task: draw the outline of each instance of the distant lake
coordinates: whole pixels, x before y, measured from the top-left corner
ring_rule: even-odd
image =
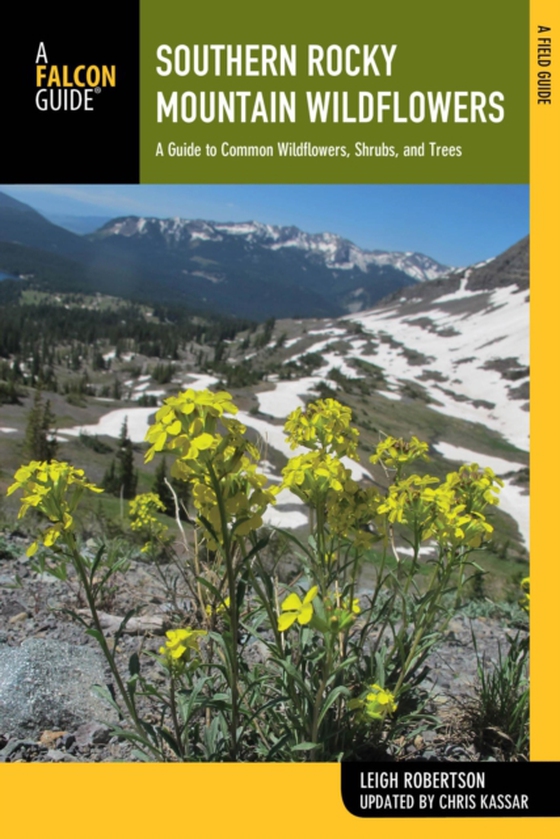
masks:
[[[15,280],[19,280],[20,278],[10,274],[4,272],[0,270],[0,281],[8,279]]]

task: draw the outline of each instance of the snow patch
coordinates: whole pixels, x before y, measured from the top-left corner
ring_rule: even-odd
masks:
[[[148,421],[157,411],[157,407],[139,407],[137,408],[127,408],[114,410],[102,416],[96,424],[83,425],[66,428],[57,429],[57,437],[66,436],[78,437],[81,433],[100,436],[104,435],[119,439],[122,426],[125,419],[127,420],[128,436],[132,442],[137,443],[144,441],[149,425]]]

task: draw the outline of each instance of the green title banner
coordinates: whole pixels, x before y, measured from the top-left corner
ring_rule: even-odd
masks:
[[[209,8],[179,0],[141,0],[141,174],[141,183],[522,183],[528,181],[528,99],[529,9],[527,0],[511,0],[507,4],[476,0],[463,4],[451,4],[446,0],[426,0],[420,3],[345,2],[335,16],[322,4],[289,0],[273,7],[252,1]]]

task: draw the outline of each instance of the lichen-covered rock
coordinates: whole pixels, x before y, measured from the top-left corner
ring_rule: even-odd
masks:
[[[106,722],[114,721],[116,717],[114,710],[91,692],[94,684],[105,684],[103,662],[100,652],[86,646],[73,646],[67,643],[46,639],[28,639],[18,647],[0,646],[0,733],[13,737],[38,737],[46,729],[74,730],[83,723],[98,720]]]

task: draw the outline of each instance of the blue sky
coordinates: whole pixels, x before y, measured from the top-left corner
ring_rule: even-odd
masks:
[[[145,215],[160,217],[176,216],[221,221],[242,221],[253,220],[276,225],[294,225],[309,233],[330,231],[349,239],[362,248],[421,252],[447,265],[464,266],[495,256],[529,233],[529,191],[527,185],[144,185],[138,186],[116,185],[27,185],[0,187],[5,192],[46,215],[96,216]]]

